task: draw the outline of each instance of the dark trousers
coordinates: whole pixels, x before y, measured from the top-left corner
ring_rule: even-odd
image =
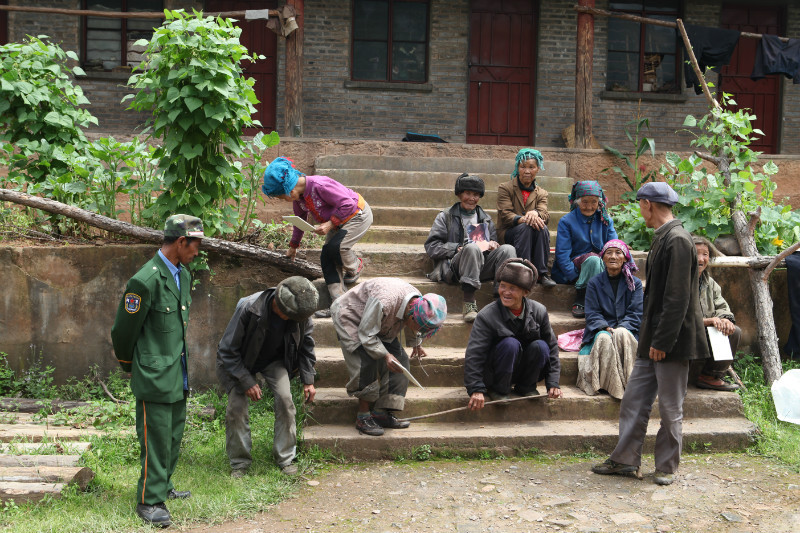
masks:
[[[484,378],[486,386],[491,390],[501,394],[507,394],[511,392],[511,386],[515,384],[515,391],[520,394],[530,392],[536,388],[536,383],[545,376],[545,370],[549,365],[549,346],[542,340],[535,340],[525,346],[514,337],[507,337],[497,344],[490,355]]]
[[[346,229],[339,229],[322,247],[320,255],[321,267],[324,279],[326,284],[340,283],[340,279],[337,266],[342,268],[343,264],[340,251],[340,247],[343,240],[348,233]]]
[[[346,386],[347,394],[362,400],[374,404],[373,408],[391,410],[403,410],[409,380],[403,373],[397,373],[389,371],[384,358],[373,359],[361,345],[351,354],[343,349],[343,353],[349,371],[350,379]],[[383,342],[385,349],[395,357],[406,369],[410,369],[410,360],[399,340],[395,338],[390,342]]]
[[[512,245],[515,249],[518,257],[529,260],[536,268],[540,275],[548,272],[548,263],[550,247],[550,236],[548,227],[546,226],[539,230],[525,224],[519,224],[507,230],[504,236],[505,243]]]
[[[710,357],[706,359],[701,374],[721,379],[726,375],[728,368],[732,365],[732,360],[715,361],[711,355]],[[741,330],[737,325],[734,332],[728,338],[734,358],[736,358],[736,354],[741,337]]]
[[[141,473],[138,483],[136,499],[137,503],[152,505],[166,501],[168,492],[174,488],[171,478],[177,464],[186,418],[186,399],[177,402],[165,404],[139,400],[136,401],[136,429],[140,444],[140,453]]]

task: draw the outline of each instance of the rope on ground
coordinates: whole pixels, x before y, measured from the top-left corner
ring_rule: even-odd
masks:
[[[467,410],[467,406],[457,408],[413,417],[398,419],[400,421],[413,421],[438,416],[455,412]],[[540,394],[535,396],[524,396],[515,398],[485,402],[484,407],[489,405],[506,404],[518,401],[542,398],[546,398],[548,394]]]

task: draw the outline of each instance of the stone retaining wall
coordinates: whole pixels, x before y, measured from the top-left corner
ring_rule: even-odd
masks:
[[[104,373],[118,367],[110,339],[110,331],[126,281],[158,248],[151,245],[122,246],[0,247],[0,276],[5,282],[0,309],[0,351],[8,354],[12,367],[17,370],[24,368],[41,355],[42,363],[55,367],[54,377],[57,383],[62,383],[71,376],[83,376],[91,366],[97,364]],[[202,274],[193,294],[188,340],[192,388],[206,388],[216,383],[214,368],[217,344],[239,298],[277,283],[286,275],[278,270],[251,260],[216,256],[211,253],[209,261],[215,275]],[[755,313],[745,268],[718,268],[712,273],[723,289],[743,331],[742,351],[754,351],[756,338]],[[781,346],[785,343],[790,328],[785,271],[778,271],[771,277],[771,290],[775,303],[776,322]]]

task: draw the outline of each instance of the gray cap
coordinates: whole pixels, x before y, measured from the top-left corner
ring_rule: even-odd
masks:
[[[300,276],[294,276],[283,280],[277,285],[274,297],[277,305],[281,312],[288,316],[290,320],[301,322],[306,320],[316,311],[319,297],[317,290],[309,280]]]
[[[638,191],[636,197],[637,200],[648,200],[652,202],[656,202],[672,206],[678,202],[678,194],[672,189],[670,185],[664,182],[648,182],[641,186]]]

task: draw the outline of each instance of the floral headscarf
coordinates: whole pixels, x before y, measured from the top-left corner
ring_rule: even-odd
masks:
[[[574,210],[578,207],[577,200],[584,196],[597,196],[599,200],[598,210],[601,214],[602,221],[607,226],[611,224],[611,220],[607,210],[607,206],[608,200],[601,186],[597,181],[589,180],[583,180],[575,183],[568,198],[570,205],[570,210]]]
[[[514,170],[511,174],[512,179],[519,176],[518,168],[521,162],[526,160],[533,159],[535,160],[540,170],[544,170],[542,154],[537,150],[530,148],[523,148],[517,153],[515,160],[515,166]]]
[[[414,322],[420,326],[419,334],[424,339],[431,337],[440,329],[446,318],[447,314],[447,306],[446,301],[442,296],[432,293],[428,293],[415,299],[412,306],[412,315]]]
[[[626,260],[622,267],[622,271],[625,277],[626,285],[631,292],[635,291],[635,286],[633,273],[638,271],[638,268],[632,257],[629,247],[624,241],[617,239],[613,239],[606,242],[599,255],[600,255],[601,259],[609,248],[616,248],[622,251]]]
[[[262,190],[265,195],[272,197],[290,193],[296,185],[300,176],[304,175],[295,168],[293,161],[284,157],[276,157],[270,164],[264,172]]]

